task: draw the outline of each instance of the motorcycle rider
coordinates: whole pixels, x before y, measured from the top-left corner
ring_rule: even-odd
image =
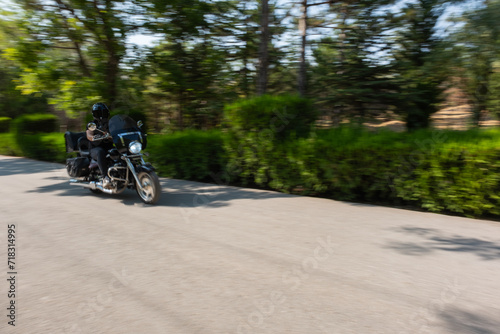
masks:
[[[92,159],[96,160],[101,173],[103,177],[103,187],[107,189],[112,188],[111,182],[108,176],[108,167],[106,157],[108,150],[113,147],[113,143],[112,138],[109,133],[109,118],[110,112],[107,106],[103,103],[97,103],[92,106],[93,121],[96,125],[98,130],[91,131],[87,125],[86,136],[90,143],[90,155]]]

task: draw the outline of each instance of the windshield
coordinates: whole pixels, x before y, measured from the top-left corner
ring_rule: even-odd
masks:
[[[137,141],[143,144],[143,148],[147,147],[146,146],[146,138],[145,136],[132,118],[126,115],[117,115],[112,117],[109,121],[109,131],[113,138],[113,142],[120,153],[124,153],[127,152],[130,142]]]
[[[109,130],[111,135],[114,136],[118,135],[119,133],[140,131],[140,130],[137,126],[136,122],[130,117],[127,115],[114,115],[109,121]]]

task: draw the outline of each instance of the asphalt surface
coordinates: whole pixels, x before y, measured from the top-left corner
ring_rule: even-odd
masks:
[[[369,333],[500,333],[500,223],[313,198],[294,196],[271,192],[166,179],[161,179],[163,194],[157,206],[145,206],[132,189],[116,196],[92,194],[89,190],[69,185],[64,165],[0,156],[0,287],[0,333],[275,333],[326,333],[330,334]],[[8,269],[8,225],[15,225],[14,268]]]

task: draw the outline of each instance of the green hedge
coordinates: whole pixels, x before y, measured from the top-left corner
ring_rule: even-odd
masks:
[[[10,124],[12,119],[8,117],[0,117],[0,133],[4,133],[9,131],[10,127]]]
[[[214,130],[210,131],[203,131],[190,130],[166,135],[152,135],[148,136],[148,146],[147,151],[151,154],[149,160],[154,163],[162,175],[174,178],[201,181],[214,182],[214,175],[220,171],[227,162],[225,153],[223,147],[224,135],[222,132]]]
[[[224,110],[224,119],[229,128],[237,135],[245,135],[251,132],[258,133],[258,136],[264,140],[283,140],[293,135],[297,137],[308,137],[312,126],[317,117],[317,113],[312,104],[311,100],[293,95],[274,96],[264,95],[259,97],[241,100],[235,103],[226,106]]]
[[[276,179],[282,179],[276,169],[275,163],[284,161],[282,155],[276,156],[277,148],[284,143],[291,140],[308,137],[312,130],[312,126],[317,116],[310,100],[302,97],[290,95],[278,96],[263,96],[242,100],[225,107],[224,112],[225,123],[228,128],[228,136],[224,147],[228,157],[228,165],[225,179],[237,180],[244,185],[268,188],[272,186],[271,182],[276,183]]]
[[[234,133],[219,131],[188,131],[165,135],[149,135],[149,160],[157,167],[162,176],[223,184],[248,185],[290,193],[325,197],[333,199],[392,205],[401,205],[436,212],[450,213],[476,217],[500,217],[500,130],[446,131],[430,130],[407,133],[380,132],[374,133],[358,128],[343,127],[335,129],[316,131],[312,136],[278,141],[261,141],[250,132],[245,143],[238,139],[235,153],[225,148],[235,147]],[[65,157],[63,133],[25,135],[21,137],[8,133],[0,135],[0,154],[19,155],[42,160],[64,162]],[[236,155],[240,150],[245,153]]]
[[[291,139],[277,143],[257,140],[251,132],[246,139],[247,143],[240,144],[240,152],[229,152],[227,161],[217,175],[223,175],[237,185],[241,184],[290,193],[319,196],[333,199],[412,207],[435,212],[444,212],[476,217],[483,216],[500,215],[500,130],[481,131],[473,130],[467,132],[428,130],[405,133],[384,132],[374,133],[358,128],[342,127],[337,129],[318,131],[310,138]],[[234,136],[225,136],[225,147],[234,148]],[[253,145],[258,141],[261,146]]]
[[[22,153],[17,144],[16,141],[15,135],[11,133],[0,133],[0,154],[4,155],[15,156],[22,156]]]
[[[358,128],[342,127],[337,129],[316,131],[310,138],[297,138],[270,144],[269,141],[259,142],[263,147],[244,150],[245,154],[234,156],[223,148],[234,147],[234,135],[218,132],[188,131],[165,136],[153,136],[150,141],[151,158],[164,176],[223,184],[248,185],[290,193],[324,197],[333,199],[411,207],[436,212],[451,213],[475,217],[500,215],[500,130],[481,131],[473,130],[464,132],[454,131],[422,130],[411,133],[378,132],[374,133]],[[256,139],[251,132],[246,140],[251,144]]]
[[[55,115],[49,114],[31,114],[29,115],[24,115],[15,119],[12,123],[13,126],[12,129],[15,133],[22,134],[45,133],[50,133],[54,132],[59,131],[58,119]]]
[[[405,133],[399,134],[390,132],[375,134],[357,129],[337,129],[321,132],[314,138],[296,140],[277,146],[266,154],[265,165],[259,166],[267,171],[268,179],[256,180],[259,185],[286,192],[314,195],[333,199],[394,205],[407,205],[435,212],[445,212],[471,216],[500,215],[500,144],[500,131],[471,131],[467,132],[439,131],[421,131],[413,134]]]
[[[63,133],[53,133],[31,134],[21,136],[11,133],[2,133],[0,136],[0,154],[14,156],[21,156],[44,161],[50,161],[64,163],[66,160],[65,145]]]

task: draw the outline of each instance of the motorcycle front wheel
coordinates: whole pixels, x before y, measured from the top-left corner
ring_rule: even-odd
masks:
[[[151,171],[152,172],[139,172],[138,177],[141,186],[136,185],[136,190],[139,196],[144,203],[149,204],[155,204],[158,200],[160,196],[161,192],[161,188],[160,184],[159,179],[155,172]]]

